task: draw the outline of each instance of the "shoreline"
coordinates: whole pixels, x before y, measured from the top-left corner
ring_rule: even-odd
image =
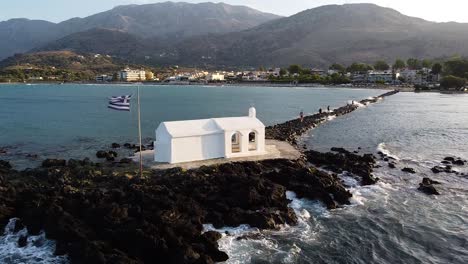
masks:
[[[139,83],[125,82],[113,82],[109,83],[89,82],[69,82],[65,83],[57,82],[42,82],[20,83],[0,83],[0,85],[68,85],[73,84],[77,85],[116,86],[129,86],[133,85],[152,86],[190,86],[233,87],[269,87],[276,88],[274,87],[287,88],[326,88],[361,89],[390,90],[400,90],[400,92],[414,92],[416,88],[408,86],[380,85],[328,85],[308,83],[309,84],[288,84],[274,83],[250,82],[228,83],[200,83],[178,84],[174,84],[158,82],[143,82]]]
[[[21,219],[15,229],[27,228],[31,236],[45,230],[48,238],[57,241],[56,255],[68,255],[72,263],[94,262],[151,263],[157,258],[166,263],[210,263],[228,260],[229,256],[219,250],[217,242],[222,235],[214,231],[203,232],[203,224],[211,224],[216,228],[245,224],[262,229],[277,229],[284,224],[297,225],[297,217],[286,196],[286,191],[294,191],[298,197],[321,201],[329,210],[348,204],[352,196],[335,173],[351,171],[362,185],[371,185],[379,181],[371,174],[377,159],[371,154],[358,155],[338,148],[329,153],[321,153],[313,151],[302,151],[303,156],[297,160],[277,159],[257,161],[233,162],[187,170],[176,168],[156,171],[145,168],[144,178],[136,177],[138,170],[136,164],[120,162],[94,163],[89,160],[45,160],[42,167],[21,171],[13,170],[8,162],[0,162],[0,184],[4,190],[0,195],[0,222],[4,226],[10,218],[17,217]],[[297,147],[297,137],[315,127],[332,115],[345,115],[356,110],[358,105],[348,105],[336,109],[332,112],[306,116],[303,122],[296,119],[267,128],[267,137],[289,142]],[[371,99],[364,99],[359,103],[366,104],[378,102],[380,98],[392,95],[399,91],[393,91]],[[334,173],[323,172],[321,166]]]

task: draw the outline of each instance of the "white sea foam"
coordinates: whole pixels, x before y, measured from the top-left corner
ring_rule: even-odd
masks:
[[[335,115],[330,115],[332,116],[328,116],[327,119],[328,121],[332,121],[332,120],[336,119],[337,116]]]
[[[385,143],[380,143],[377,148],[377,151],[379,151],[388,156],[389,157],[393,158],[397,160],[401,160],[400,159],[397,155],[392,154],[388,149]]]
[[[47,264],[62,264],[69,263],[68,257],[64,256],[54,256],[55,246],[55,242],[47,239],[44,232],[42,232],[36,236],[29,236],[26,228],[14,233],[15,225],[18,219],[14,218],[9,220],[9,222],[5,227],[3,236],[0,236],[0,263],[24,263]],[[27,245],[22,248],[18,248],[18,239],[22,236],[27,236]]]
[[[298,199],[294,192],[287,191],[285,196],[292,201],[289,206],[294,209],[298,219],[298,224],[293,226],[287,225],[283,225],[280,229],[275,231],[267,230],[261,231],[248,225],[242,225],[238,227],[226,227],[218,229],[214,228],[211,224],[204,225],[204,231],[217,231],[222,234],[222,238],[218,241],[220,250],[226,252],[230,257],[226,263],[231,264],[250,263],[254,259],[261,259],[268,262],[274,260],[280,260],[284,263],[296,263],[302,250],[296,243],[285,245],[278,241],[288,240],[292,237],[302,242],[315,240],[320,229],[318,222],[312,219],[318,217],[328,217],[329,213],[325,206],[319,202],[306,199]]]
[[[340,179],[341,179],[343,183],[351,193],[352,197],[350,198],[351,206],[357,206],[364,205],[369,200],[373,200],[379,197],[379,198],[383,197],[385,201],[385,199],[388,195],[389,191],[396,190],[392,185],[381,180],[374,185],[362,186],[359,183],[354,177],[347,172],[338,175]],[[376,175],[374,176],[380,177],[380,175]]]

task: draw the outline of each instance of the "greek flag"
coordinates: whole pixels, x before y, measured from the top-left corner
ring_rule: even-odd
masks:
[[[122,96],[113,96],[110,98],[109,99],[109,103],[108,108],[121,111],[130,111],[130,103],[131,95],[126,95]]]

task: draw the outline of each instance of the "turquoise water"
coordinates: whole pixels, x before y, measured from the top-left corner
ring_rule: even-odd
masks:
[[[11,160],[14,165],[21,167],[37,165],[38,161],[47,157],[80,158],[94,156],[96,150],[106,148],[113,142],[123,143],[128,142],[137,143],[137,123],[136,101],[132,100],[132,112],[119,112],[107,108],[107,98],[116,95],[133,94],[135,99],[137,86],[106,85],[0,85],[0,148],[5,146],[8,152],[0,158]],[[278,123],[296,117],[302,109],[307,113],[312,113],[328,106],[340,106],[351,100],[356,100],[379,94],[383,91],[373,90],[328,89],[322,88],[270,87],[170,86],[141,86],[142,131],[145,142],[150,142],[154,137],[154,131],[161,121],[196,119],[215,117],[246,115],[251,104],[257,108],[258,117],[267,125]],[[39,155],[39,158],[27,158],[32,155]]]

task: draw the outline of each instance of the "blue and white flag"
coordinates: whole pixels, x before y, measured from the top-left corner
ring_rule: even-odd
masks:
[[[126,111],[130,111],[130,103],[131,95],[126,95],[122,96],[114,96],[110,98],[109,99],[109,103],[108,108],[114,109],[115,110]]]

